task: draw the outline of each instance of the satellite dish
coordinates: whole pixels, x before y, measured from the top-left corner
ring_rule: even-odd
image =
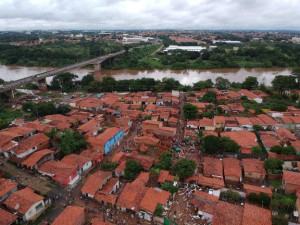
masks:
[[[15,206],[15,210],[18,210],[20,208],[20,204],[17,203]]]

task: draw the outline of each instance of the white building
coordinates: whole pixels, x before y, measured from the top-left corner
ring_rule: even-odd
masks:
[[[293,37],[292,40],[293,44],[294,43],[300,44],[300,37]]]
[[[131,37],[123,37],[123,38],[122,42],[127,43],[138,43],[143,42],[147,42],[152,38],[147,37],[137,36],[133,36]]]
[[[241,42],[239,41],[223,40],[214,40],[213,43],[219,43],[234,44],[241,44]]]
[[[166,52],[176,50],[181,50],[195,52],[200,52],[206,49],[206,47],[200,46],[181,46],[175,45],[171,45],[165,49],[164,52]]]

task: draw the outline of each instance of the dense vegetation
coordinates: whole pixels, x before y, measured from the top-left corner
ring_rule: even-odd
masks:
[[[87,148],[86,147],[86,143],[84,140],[82,135],[78,132],[71,129],[66,129],[59,142],[59,144],[61,151],[64,156],[70,154],[79,152],[79,150]]]
[[[36,66],[51,67],[59,67],[68,65],[85,60],[118,51],[122,49],[121,45],[103,41],[102,42],[90,41],[86,41],[82,40],[74,43],[69,43],[61,41],[55,43],[43,44],[35,46],[28,47],[22,46],[14,46],[7,44],[0,44],[0,63],[8,65]]]
[[[124,176],[124,178],[130,180],[134,180],[136,176],[140,173],[142,169],[141,164],[133,160],[130,160],[126,162],[126,166]]]
[[[227,137],[218,137],[211,135],[204,137],[202,141],[204,142],[203,143],[202,147],[205,152],[209,154],[216,154],[224,152],[231,152],[236,153],[238,152],[240,148],[238,144],[233,140]]]
[[[196,163],[194,161],[186,159],[181,159],[175,164],[172,170],[177,174],[180,179],[185,179],[191,176],[194,172],[196,168]]]
[[[41,103],[25,102],[22,107],[23,111],[29,113],[30,115],[30,117],[42,117],[47,115],[56,114],[64,114],[72,110],[71,109],[68,105],[59,105],[56,109],[56,106],[51,102],[43,102]]]

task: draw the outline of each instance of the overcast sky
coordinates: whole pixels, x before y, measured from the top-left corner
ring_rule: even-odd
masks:
[[[0,0],[0,30],[53,29],[151,29],[267,29],[300,30],[300,0]]]

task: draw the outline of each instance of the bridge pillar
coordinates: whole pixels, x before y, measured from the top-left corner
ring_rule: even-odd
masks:
[[[101,69],[101,63],[96,63],[98,64],[94,64],[94,72],[99,72]]]
[[[38,80],[38,86],[39,90],[46,91],[47,89],[47,85],[46,78],[45,78],[41,80]]]

